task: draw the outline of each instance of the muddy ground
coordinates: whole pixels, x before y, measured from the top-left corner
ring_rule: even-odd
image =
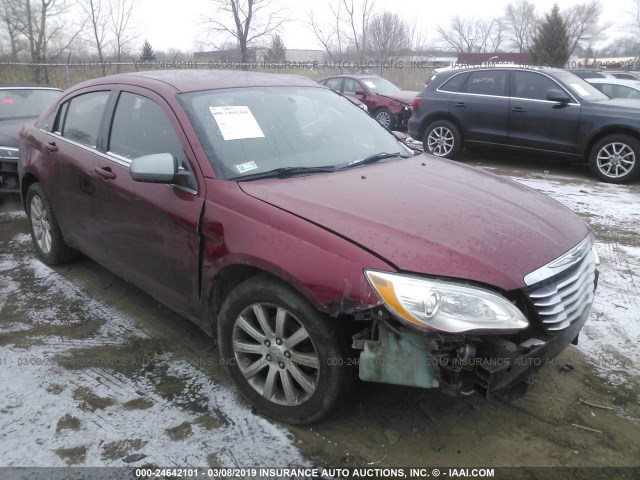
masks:
[[[477,397],[451,398],[434,391],[360,383],[353,399],[325,421],[311,427],[288,427],[256,415],[235,393],[208,339],[193,325],[85,257],[52,270],[35,260],[25,217],[17,198],[0,198],[0,388],[0,466],[295,466],[505,466],[640,466],[640,381],[638,357],[640,310],[638,267],[640,263],[640,183],[617,187],[596,182],[585,167],[505,157],[488,161],[486,154],[478,153],[465,156],[465,162],[503,174],[548,193],[577,211],[596,230],[602,265],[601,286],[591,319],[577,347],[571,346],[542,371],[525,397],[514,402],[490,401]]]

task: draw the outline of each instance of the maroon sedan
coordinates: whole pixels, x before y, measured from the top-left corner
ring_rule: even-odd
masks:
[[[409,91],[404,91],[392,83],[385,79],[378,76],[359,74],[341,75],[320,79],[318,82],[348,97],[362,102],[367,106],[368,110],[380,124],[389,129],[405,127],[412,113],[412,104],[419,92]]]
[[[441,389],[450,394],[478,392],[489,396],[518,384],[574,340],[589,316],[595,291],[597,257],[592,233],[575,214],[546,196],[483,171],[411,151],[363,111],[322,86],[301,77],[240,72],[170,71],[117,75],[82,83],[65,92],[38,120],[25,126],[20,136],[20,184],[37,256],[48,265],[63,263],[81,251],[193,321],[218,342],[221,360],[243,396],[261,412],[288,423],[308,423],[320,419],[348,393],[357,373],[362,380]]]

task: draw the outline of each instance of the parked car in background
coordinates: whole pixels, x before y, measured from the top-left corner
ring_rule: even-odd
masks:
[[[18,84],[0,84],[0,193],[15,193],[19,191],[17,170],[18,158],[18,133],[26,120],[37,118],[61,93],[60,89],[43,86]]]
[[[600,78],[612,78],[610,79],[617,78],[607,71],[597,70],[585,68],[583,69],[569,69],[566,70],[583,79]]]
[[[592,171],[602,182],[623,183],[633,180],[640,172],[640,101],[634,100],[611,99],[593,86],[569,72],[556,69],[510,68],[497,67],[493,68],[451,69],[439,73],[417,98],[408,128],[409,136],[423,140],[424,151],[447,158],[456,158],[464,146],[480,146],[503,147],[565,156],[575,161],[589,162]]]
[[[614,71],[608,70],[607,73],[614,77],[618,79],[640,81],[640,72],[638,71]]]
[[[577,215],[549,197],[490,173],[412,151],[367,114],[317,83],[302,77],[251,72],[182,70],[130,73],[92,80],[71,88],[36,121],[26,124],[19,139],[21,192],[37,257],[50,266],[71,260],[79,250],[201,326],[206,333],[217,338],[221,360],[244,398],[261,412],[282,421],[301,424],[319,420],[346,396],[359,375],[362,380],[441,389],[451,395],[476,393],[491,396],[519,384],[575,340],[590,314],[597,277],[593,234]]]
[[[400,127],[406,127],[407,122],[411,115],[412,109],[411,105],[418,92],[404,91],[389,81],[379,76],[361,74],[330,76],[317,81],[318,82],[348,97],[354,98],[366,104],[371,115],[383,126],[390,129]]]
[[[640,99],[640,80],[605,79],[599,78],[597,79],[587,79],[588,82],[611,98]]]

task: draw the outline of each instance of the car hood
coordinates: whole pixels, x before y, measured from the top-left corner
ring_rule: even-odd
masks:
[[[627,117],[631,116],[636,117],[640,117],[640,100],[636,99],[625,99],[617,98],[615,99],[609,99],[598,102],[590,103],[593,107],[593,111],[599,114],[616,115]]]
[[[240,186],[245,193],[329,230],[375,254],[400,271],[471,280],[509,290],[524,287],[524,276],[562,255],[586,237],[589,229],[572,211],[543,194],[487,172],[428,155],[349,169],[339,172],[280,180],[241,182]]]
[[[397,100],[403,103],[411,105],[416,97],[420,92],[408,91],[399,91],[392,94],[378,94],[381,96]]]
[[[19,132],[24,124],[28,119],[24,118],[18,119],[12,119],[0,120],[0,146],[13,147],[18,148],[18,136]]]

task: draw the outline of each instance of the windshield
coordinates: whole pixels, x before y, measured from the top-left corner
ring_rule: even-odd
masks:
[[[609,97],[586,81],[569,72],[557,72],[556,75],[558,79],[562,81],[572,94],[578,97],[579,99],[591,102],[597,102],[609,99]]]
[[[61,92],[53,89],[12,89],[0,89],[0,120],[22,118],[34,118],[39,116],[48,106],[60,96]]]
[[[392,94],[400,91],[400,88],[395,85],[389,81],[383,78],[373,77],[369,78],[365,78],[361,80],[369,89],[372,93],[383,94]]]
[[[231,89],[181,94],[180,98],[219,178],[229,179],[282,169],[294,168],[300,173],[310,173],[303,170],[323,166],[322,171],[343,167],[381,153],[389,153],[407,157],[414,154],[365,112],[331,90],[317,87],[261,87]]]

